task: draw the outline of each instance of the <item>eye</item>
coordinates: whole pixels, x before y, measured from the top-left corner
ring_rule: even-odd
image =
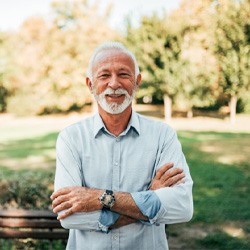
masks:
[[[120,73],[119,76],[123,78],[129,78],[131,76],[127,73]]]
[[[102,79],[105,79],[109,77],[109,74],[104,73],[104,74],[99,75],[98,79],[99,78]]]

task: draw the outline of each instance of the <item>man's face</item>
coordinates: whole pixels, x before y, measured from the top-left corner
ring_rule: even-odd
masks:
[[[135,67],[132,59],[125,53],[113,50],[107,50],[99,53],[96,57],[93,65],[92,72],[92,85],[91,85],[95,98],[101,107],[103,109],[107,112],[113,114],[119,114],[129,107],[135,95],[137,84],[139,84],[135,76]]]

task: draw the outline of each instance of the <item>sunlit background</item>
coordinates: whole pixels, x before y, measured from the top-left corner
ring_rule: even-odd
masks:
[[[133,19],[133,24],[138,25],[141,16],[146,15],[152,15],[153,12],[157,12],[159,14],[163,14],[165,11],[170,12],[174,9],[178,8],[180,0],[169,0],[171,1],[159,0],[152,1],[150,0],[146,1],[140,0],[135,1],[131,0],[124,1],[118,0],[114,1],[110,0],[103,0],[98,2],[100,14],[108,5],[112,5],[112,11],[109,23],[112,27],[119,29],[125,29],[125,18],[130,17]],[[42,16],[48,18],[52,14],[51,7],[52,0],[37,1],[29,0],[11,0],[7,1],[0,1],[0,29],[2,30],[17,29],[22,23],[26,19],[31,16]],[[94,3],[94,0],[89,1]]]
[[[142,83],[136,97],[134,108],[139,113],[168,123],[176,129],[189,165],[194,182],[194,219],[189,223],[168,226],[166,230],[168,234],[170,249],[208,249],[243,250],[250,249],[250,169],[250,2],[246,0],[206,0],[202,1],[188,0],[90,0],[54,1],[9,0],[0,2],[0,210],[19,209],[51,210],[49,197],[53,189],[53,182],[55,167],[55,142],[59,131],[68,125],[92,114],[95,110],[92,97],[85,84],[85,77],[89,58],[95,47],[104,41],[111,40],[120,41],[135,53],[142,75]],[[0,249],[49,249],[49,243],[29,239],[12,241],[0,240]],[[53,249],[64,249],[65,242],[53,242]]]

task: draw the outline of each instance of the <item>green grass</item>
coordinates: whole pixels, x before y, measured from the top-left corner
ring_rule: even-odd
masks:
[[[181,238],[184,245],[182,249],[227,250],[250,250],[250,194],[250,134],[244,133],[227,133],[179,131],[178,135],[183,147],[184,152],[188,162],[194,183],[193,191],[194,203],[194,216],[191,222],[186,225],[187,230],[183,233],[183,225],[169,225],[170,237],[177,237]],[[233,228],[233,231],[228,231],[228,228]],[[241,232],[240,236],[236,232]]]
[[[198,241],[199,245],[200,243],[201,248],[204,247],[207,249],[220,250],[249,250],[250,248],[249,242],[243,239],[239,239],[235,237],[233,237],[223,232],[219,231],[215,231],[207,236],[203,239]]]
[[[38,169],[49,168],[55,165],[55,146],[56,140],[58,133],[54,132],[40,136],[36,136],[32,138],[16,140],[12,140],[0,142],[0,167],[3,167],[15,169],[16,171],[21,170],[24,168],[30,169],[34,169],[34,168]]]
[[[194,183],[193,193],[194,199],[194,216],[192,222],[187,225],[188,228],[197,227],[207,233],[202,237],[191,236],[194,240],[186,239],[186,247],[184,248],[189,250],[188,246],[193,242],[192,249],[243,249],[250,249],[250,194],[250,134],[244,133],[227,133],[178,131],[178,135],[188,162]],[[39,134],[26,138],[6,140],[6,136],[0,137],[0,186],[2,193],[2,197],[0,194],[0,204],[6,203],[13,204],[14,199],[16,203],[20,202],[20,207],[38,206],[44,208],[48,207],[50,202],[49,198],[49,194],[53,188],[53,180],[55,168],[55,144],[58,133],[52,132],[43,135]],[[224,225],[233,224],[236,228],[240,228],[243,232],[243,236],[234,236],[227,233]],[[172,235],[176,235],[183,238],[184,243],[186,238],[178,231],[183,225],[179,227],[170,229]],[[29,196],[35,197],[38,202],[32,204],[32,199],[26,198],[26,202],[31,205],[25,205],[25,197]],[[10,192],[12,196],[5,198]]]
[[[194,215],[193,222],[202,222],[207,223],[222,222],[236,220],[250,220],[250,211],[249,207],[250,201],[250,155],[241,155],[250,142],[250,134],[238,134],[206,132],[199,133],[197,132],[179,132],[179,137],[182,143],[185,154],[189,164],[192,177],[194,181],[194,190],[193,188],[195,210]],[[241,156],[239,161],[239,155]]]

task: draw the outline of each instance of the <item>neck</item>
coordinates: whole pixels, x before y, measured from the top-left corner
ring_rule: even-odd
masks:
[[[132,109],[131,105],[120,114],[116,114],[116,115],[108,113],[105,111],[98,105],[98,110],[101,117],[108,131],[114,135],[117,136],[123,132],[126,128],[129,122],[131,116],[132,110]]]

